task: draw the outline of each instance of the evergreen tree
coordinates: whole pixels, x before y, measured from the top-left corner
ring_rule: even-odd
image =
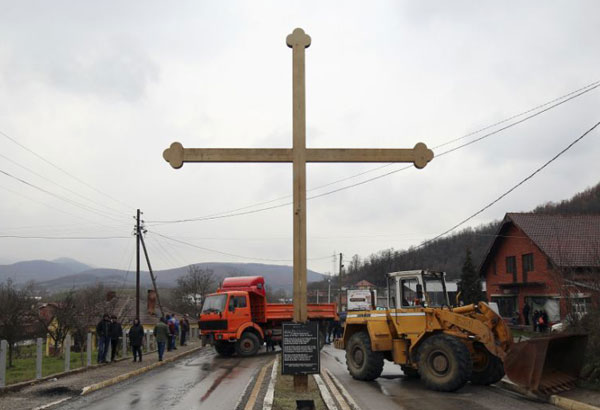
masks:
[[[481,280],[473,264],[471,256],[471,252],[469,248],[466,249],[466,255],[462,270],[461,279],[459,284],[459,288],[461,293],[461,300],[466,304],[476,303],[486,299],[481,289]]]

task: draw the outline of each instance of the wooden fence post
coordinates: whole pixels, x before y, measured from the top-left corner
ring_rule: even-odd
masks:
[[[6,357],[7,355],[8,345],[6,340],[1,340],[0,343],[0,388],[1,388],[6,386],[6,366],[7,362]]]
[[[92,362],[92,335],[89,331],[87,334],[86,346],[87,360],[87,365],[88,367],[91,366]]]
[[[64,368],[65,372],[69,371],[70,369],[70,358],[71,340],[71,336],[72,335],[68,334],[67,335],[64,342],[64,353],[65,361]]]
[[[122,356],[124,359],[127,355],[127,333],[125,329],[123,329],[122,332]]]
[[[43,342],[42,338],[37,338],[36,343],[36,379],[41,379],[42,377],[42,346]]]

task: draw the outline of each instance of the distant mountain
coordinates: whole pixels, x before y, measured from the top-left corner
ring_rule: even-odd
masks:
[[[75,273],[73,267],[59,263],[42,260],[33,260],[31,261],[25,261],[7,265],[0,265],[0,281],[6,281],[7,279],[11,279],[16,283],[25,283],[32,280],[38,281],[49,280]]]
[[[93,267],[89,265],[85,264],[74,259],[65,257],[61,257],[53,260],[52,262],[58,263],[62,265],[70,268],[74,273],[78,273],[93,269]]]
[[[135,271],[126,271],[115,269],[90,269],[77,273],[65,272],[66,266],[60,265],[55,262],[39,261],[19,262],[32,268],[26,276],[21,273],[19,282],[23,283],[29,280],[35,280],[39,286],[50,292],[54,292],[66,289],[89,286],[101,282],[107,287],[119,288],[135,286]],[[250,263],[214,263],[200,263],[196,265],[203,269],[212,269],[219,281],[228,276],[254,276],[259,275],[264,277],[268,287],[274,290],[281,289],[288,291],[292,290],[293,274],[292,266],[285,266]],[[178,277],[187,274],[188,266],[168,270],[156,271],[155,272],[158,287],[174,287]],[[143,271],[140,273],[142,286],[148,288],[152,285],[149,272]],[[324,276],[310,269],[307,273],[309,282],[321,281]],[[56,265],[62,266],[64,270],[56,270],[49,274],[49,267],[56,267]],[[41,270],[36,275],[34,262],[46,262],[39,265]],[[4,279],[0,275],[0,281]]]

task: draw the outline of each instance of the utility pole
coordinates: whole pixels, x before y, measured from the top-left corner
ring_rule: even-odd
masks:
[[[150,274],[153,286],[161,314],[164,318],[165,314],[160,299],[158,291],[156,284],[155,276],[154,276],[149,257],[143,237],[143,235],[140,235],[140,239],[143,249],[147,264]]]
[[[338,310],[341,311],[342,307],[342,282],[343,266],[344,268],[343,261],[343,254],[339,252],[339,294],[338,296],[339,302]]]
[[[140,209],[137,209],[136,222],[136,230],[135,234],[136,238],[136,317],[139,321],[140,315],[140,233],[141,235],[140,228],[140,213],[141,215]]]
[[[330,277],[327,279],[328,283],[328,303],[331,303],[331,277]]]

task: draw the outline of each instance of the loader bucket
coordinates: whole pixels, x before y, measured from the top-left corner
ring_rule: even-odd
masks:
[[[584,355],[587,342],[587,335],[574,334],[566,335],[558,334],[550,336],[531,339],[513,344],[506,357],[504,363],[505,373],[510,380],[523,387],[530,392],[548,395],[567,390],[573,387],[579,375],[584,362]]]

